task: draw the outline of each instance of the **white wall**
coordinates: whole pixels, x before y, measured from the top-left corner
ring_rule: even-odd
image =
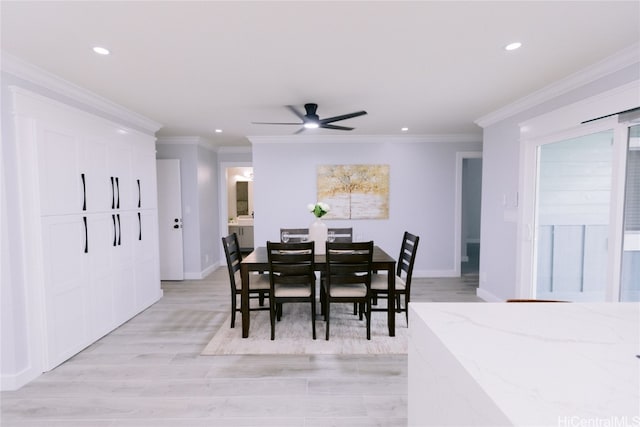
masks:
[[[393,256],[397,257],[403,232],[409,231],[420,236],[421,240],[414,271],[415,276],[450,276],[454,274],[454,236],[456,224],[454,220],[456,152],[481,151],[481,143],[467,136],[431,138],[392,136],[384,137],[348,136],[314,137],[251,138],[253,145],[255,227],[255,245],[264,245],[267,240],[279,240],[279,227],[308,227],[315,217],[306,210],[307,204],[316,202],[316,166],[330,164],[390,164],[390,219],[372,220],[327,220],[329,226],[353,226],[355,238],[371,239]]]
[[[217,154],[211,149],[198,146],[198,169],[197,173],[198,179],[200,222],[200,259],[202,276],[205,276],[219,265],[218,261],[221,255],[221,246],[218,238],[219,232],[218,228],[219,218],[218,201],[220,197],[218,191]]]
[[[478,294],[485,299],[500,300],[518,296],[518,281],[516,276],[517,232],[517,210],[519,174],[520,136],[519,124],[527,120],[639,79],[640,73],[640,64],[634,63],[586,84],[578,85],[564,93],[532,107],[488,124],[484,127],[483,148],[482,206],[480,279],[480,287]]]

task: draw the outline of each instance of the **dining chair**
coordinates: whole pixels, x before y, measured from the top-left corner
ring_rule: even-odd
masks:
[[[226,259],[230,281],[231,297],[231,328],[235,327],[235,317],[236,313],[241,311],[237,304],[237,297],[241,292],[242,283],[240,273],[240,264],[242,260],[242,255],[236,233],[230,235],[222,238],[222,242]],[[270,292],[269,280],[267,275],[261,274],[250,274],[249,279],[249,299],[259,298],[259,307],[250,308],[250,311],[263,310],[267,310],[270,308],[264,306],[264,301]]]
[[[405,312],[408,326],[408,306],[410,299],[411,279],[419,241],[419,237],[410,233],[405,231],[403,237],[399,256],[397,262],[395,285],[395,297],[396,295],[395,307],[396,313]],[[387,299],[387,305],[395,303],[389,299],[388,277],[386,273],[376,273],[372,275],[371,288],[373,304],[376,305],[379,298]],[[386,311],[390,308],[372,308],[372,311]],[[401,303],[401,296],[404,295],[404,308]]]
[[[275,340],[275,319],[280,320],[282,313],[282,304],[290,302],[306,302],[311,304],[312,338],[316,339],[315,317],[316,313],[316,282],[314,258],[314,242],[280,243],[267,241],[267,248],[269,270],[270,292],[270,308],[271,340]]]
[[[326,340],[329,340],[330,332],[330,321],[331,303],[357,303],[360,308],[360,321],[364,313],[366,320],[366,332],[367,340],[371,340],[371,295],[370,291],[371,283],[371,271],[373,251],[373,241],[365,242],[346,243],[338,242],[326,242],[326,274],[321,284],[321,309],[326,322]]]
[[[308,228],[280,228],[280,240],[282,243],[299,243],[308,240],[309,230]],[[289,240],[285,242],[283,238],[285,232],[287,233]]]
[[[334,242],[349,243],[353,241],[353,227],[347,228],[328,228],[329,235],[332,231],[335,238]]]

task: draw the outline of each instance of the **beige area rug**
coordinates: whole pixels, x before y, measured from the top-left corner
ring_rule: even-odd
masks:
[[[270,340],[270,324],[268,311],[255,311],[250,313],[251,319],[249,338],[242,339],[241,314],[237,314],[235,328],[230,328],[230,315],[202,352],[201,355],[255,355],[278,354],[406,354],[408,346],[408,330],[404,313],[396,313],[396,337],[390,337],[388,332],[386,312],[373,312],[371,326],[371,340],[366,340],[366,320],[359,321],[357,315],[353,315],[353,307],[349,304],[336,304],[331,306],[331,320],[330,341],[325,340],[325,322],[323,317],[317,314],[316,319],[317,340],[312,340],[310,305],[302,303],[290,303],[283,306],[283,315],[281,321],[276,321],[274,342]]]

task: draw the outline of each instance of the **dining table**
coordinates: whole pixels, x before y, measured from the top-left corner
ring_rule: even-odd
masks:
[[[269,271],[269,265],[266,245],[255,248],[252,252],[242,259],[240,264],[241,282],[241,303],[242,325],[242,337],[246,339],[249,335],[250,324],[249,305],[249,272],[262,272]],[[378,246],[374,246],[372,257],[372,271],[387,271],[389,295],[388,297],[387,312],[388,326],[389,336],[395,336],[395,278],[396,260]],[[326,254],[315,254],[314,258],[315,270],[321,272],[325,272],[327,263]]]

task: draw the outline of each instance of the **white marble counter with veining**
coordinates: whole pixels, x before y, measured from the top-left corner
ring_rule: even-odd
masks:
[[[640,359],[636,355],[640,354],[640,303],[413,303],[410,308],[409,375],[409,425],[545,425],[562,426],[585,425],[640,425]]]

